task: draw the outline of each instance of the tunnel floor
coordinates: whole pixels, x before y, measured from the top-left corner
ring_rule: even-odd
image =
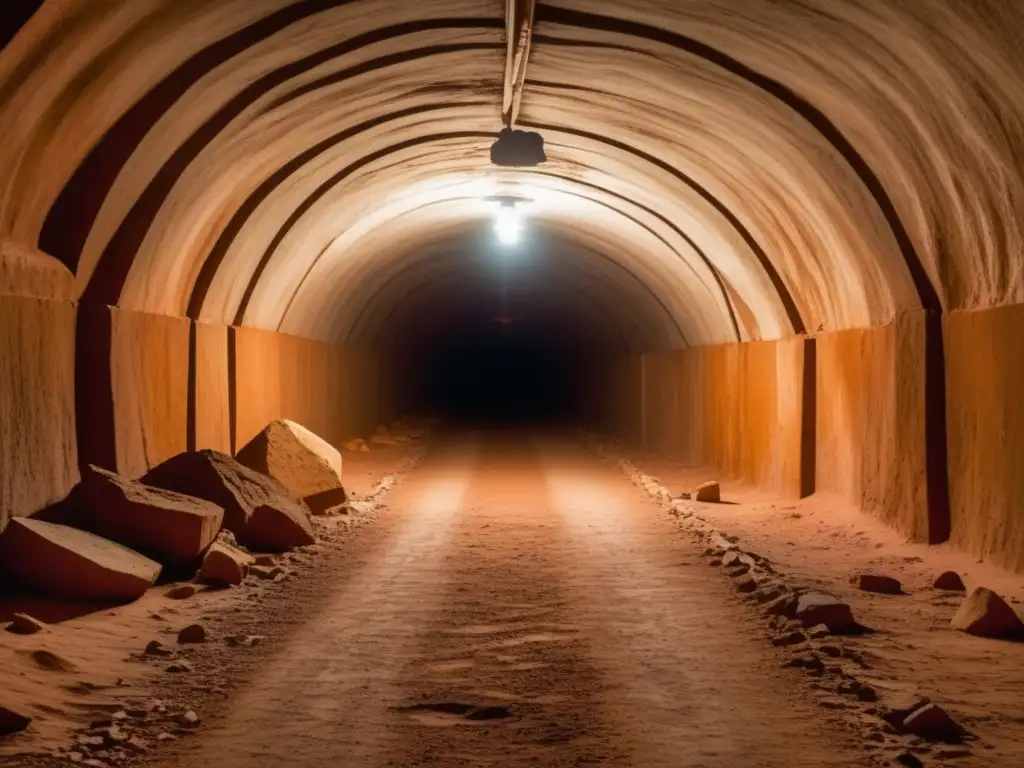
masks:
[[[341,765],[360,766],[468,765],[807,766],[864,764],[845,734],[813,711],[748,622],[726,581],[705,563],[695,544],[680,540],[654,512],[654,505],[613,466],[573,441],[507,433],[463,433],[438,444],[389,498],[389,511],[318,577],[328,583],[302,588],[276,619],[289,625],[288,637],[198,735],[181,741],[161,766]]]

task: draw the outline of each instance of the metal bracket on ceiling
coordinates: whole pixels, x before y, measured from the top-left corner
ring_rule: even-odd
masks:
[[[519,113],[533,31],[536,4],[535,0],[506,0],[506,57],[502,109],[503,128],[491,150],[491,161],[496,165],[510,167],[531,167],[547,161],[542,138],[539,133],[515,130],[515,126]]]

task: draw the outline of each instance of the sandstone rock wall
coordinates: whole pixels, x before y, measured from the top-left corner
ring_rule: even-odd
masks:
[[[804,458],[805,449],[813,452],[813,440],[805,436],[804,420],[813,416],[813,410],[805,415],[803,378],[804,361],[814,343],[798,338],[777,342],[762,342],[694,348],[671,353],[654,353],[643,356],[639,374],[643,388],[642,443],[647,448],[665,453],[692,465],[713,464],[728,476],[777,490],[786,495],[799,496],[812,490],[811,465]]]
[[[75,433],[74,358],[75,308],[70,301],[0,294],[0,530],[10,515],[26,515],[62,498],[79,479]]]
[[[947,348],[947,403],[951,489],[952,544],[1018,570],[1024,570],[1024,466],[1024,304],[981,311],[952,313],[945,318],[944,332]]]
[[[390,404],[379,405],[377,365],[373,353],[253,328],[232,328],[235,362],[235,449],[239,449],[273,420],[286,419],[298,422],[337,447],[354,435],[369,435],[378,421],[388,421],[395,415]]]

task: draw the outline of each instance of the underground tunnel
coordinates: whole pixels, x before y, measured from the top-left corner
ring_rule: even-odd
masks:
[[[1024,214],[1024,3],[1005,0],[7,0],[0,8],[0,630],[0,766],[442,765],[809,766],[1023,765],[1024,603],[1024,405]]]

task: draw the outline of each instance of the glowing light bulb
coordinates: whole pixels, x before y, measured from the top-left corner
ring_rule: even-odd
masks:
[[[502,205],[497,212],[495,222],[495,231],[498,240],[502,245],[511,246],[519,243],[522,227],[522,217],[513,205]]]

